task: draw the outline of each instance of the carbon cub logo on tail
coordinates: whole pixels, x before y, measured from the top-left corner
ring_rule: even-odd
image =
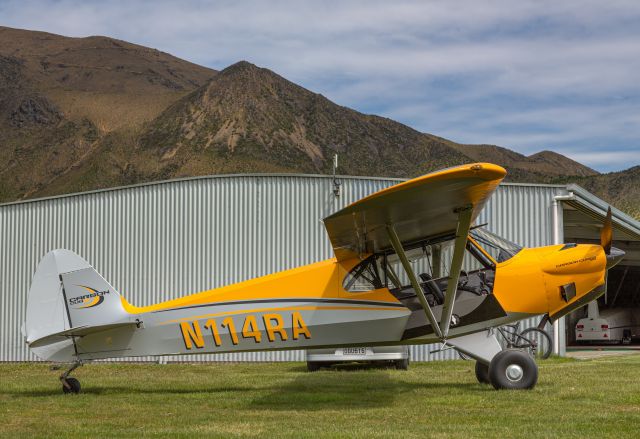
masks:
[[[83,285],[77,285],[77,286],[85,289],[89,294],[84,295],[68,299],[69,305],[76,309],[92,308],[99,305],[104,302],[105,295],[110,294],[109,290],[100,291],[90,287]]]

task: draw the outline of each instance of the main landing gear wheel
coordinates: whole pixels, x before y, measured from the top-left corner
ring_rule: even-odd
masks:
[[[310,372],[314,372],[320,370],[320,364],[317,362],[307,361],[307,370]]]
[[[476,377],[479,383],[484,384],[490,384],[489,373],[489,366],[485,364],[478,361],[476,361],[475,367],[475,371]]]
[[[399,370],[408,370],[409,364],[409,359],[408,357],[403,359],[394,361],[395,368]]]
[[[80,383],[78,379],[71,377],[69,377],[63,380],[62,381],[62,387],[63,393],[67,394],[72,393],[72,394],[76,394],[80,393],[81,387]]]
[[[503,389],[531,389],[536,385],[538,377],[538,368],[533,358],[527,353],[523,351],[511,349],[507,349],[500,352],[492,358],[489,368],[489,379],[494,388],[498,390]]]

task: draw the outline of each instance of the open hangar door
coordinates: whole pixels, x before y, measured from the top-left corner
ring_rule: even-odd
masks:
[[[566,317],[565,324],[567,346],[598,345],[632,345],[640,349],[640,223],[616,209],[613,209],[613,246],[626,252],[624,259],[608,272],[608,285],[606,293],[597,300],[597,306],[591,304],[575,311]],[[605,218],[607,205],[585,191],[587,198],[578,197],[565,201],[562,206],[564,242],[587,243],[599,243],[599,237]]]

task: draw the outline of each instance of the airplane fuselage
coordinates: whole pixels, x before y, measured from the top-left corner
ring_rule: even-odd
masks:
[[[76,339],[75,348],[80,359],[110,358],[116,356],[134,356],[215,353],[263,350],[297,349],[332,346],[362,346],[430,343],[440,341],[426,320],[422,309],[411,305],[410,300],[399,298],[388,287],[358,293],[346,291],[343,286],[344,277],[361,261],[357,259],[338,262],[333,258],[324,261],[146,307],[134,307],[120,297],[123,307],[130,319],[141,322],[138,329],[116,328]],[[556,245],[523,250],[505,262],[496,264],[493,292],[483,295],[460,295],[456,300],[453,313],[458,319],[448,335],[452,338],[541,314],[559,316],[597,297],[604,282],[606,257],[600,246],[592,245],[563,246]],[[439,319],[442,306],[433,306],[434,315]],[[73,286],[67,288],[67,296],[74,297]]]

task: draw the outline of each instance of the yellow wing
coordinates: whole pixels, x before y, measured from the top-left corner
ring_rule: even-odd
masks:
[[[455,232],[458,222],[457,210],[471,207],[473,222],[486,202],[506,174],[506,170],[500,166],[488,163],[477,163],[440,170],[387,188],[362,199],[323,219],[337,259],[341,260],[389,249],[391,245],[385,228],[387,224],[393,224],[401,243],[405,244]]]

